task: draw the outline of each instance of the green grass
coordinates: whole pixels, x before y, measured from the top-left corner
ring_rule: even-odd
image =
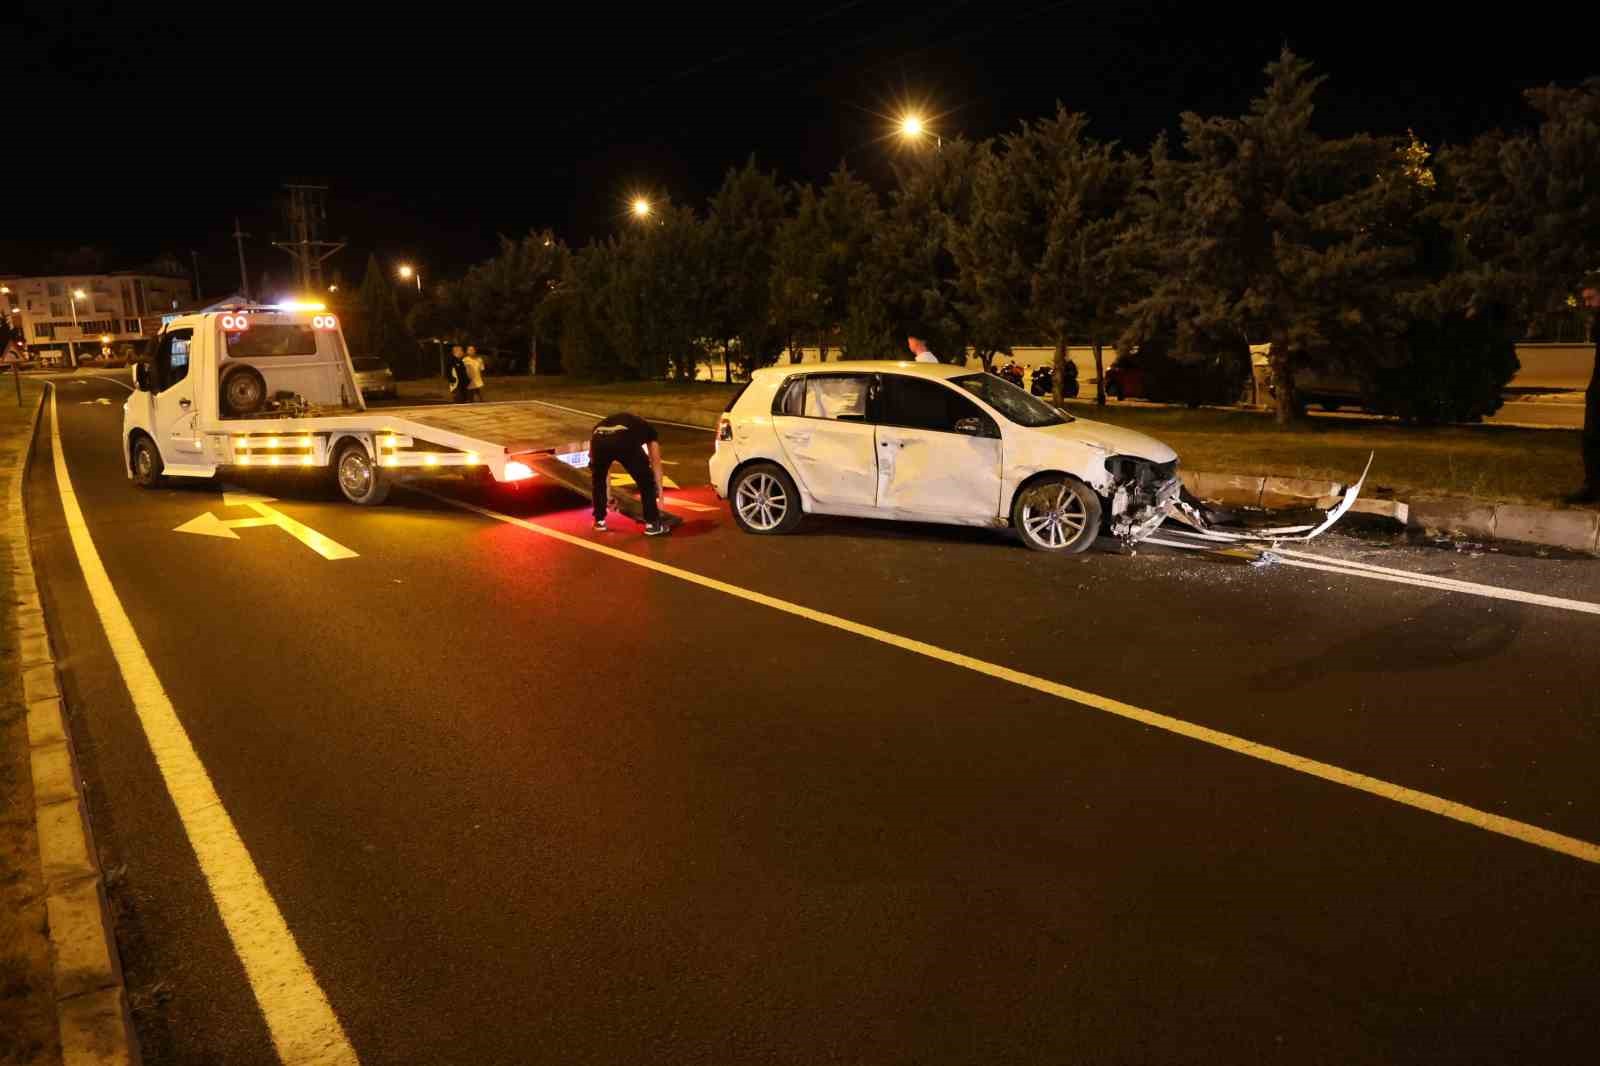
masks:
[[[1359,475],[1369,453],[1376,453],[1366,490],[1391,489],[1399,499],[1458,495],[1553,506],[1579,487],[1584,477],[1576,430],[1532,430],[1493,426],[1413,427],[1376,420],[1317,418],[1283,429],[1269,415],[1261,412],[1132,406],[1079,404],[1071,408],[1076,414],[1152,434],[1175,448],[1187,469],[1349,481]]]
[[[1286,429],[1277,426],[1270,414],[1254,411],[1110,404],[1098,409],[1091,403],[1075,403],[1071,408],[1076,414],[1143,431],[1173,446],[1186,469],[1226,473],[1313,478],[1347,482],[1359,475],[1369,453],[1376,453],[1367,491],[1390,490],[1399,498],[1462,496],[1554,506],[1581,484],[1583,473],[1576,430],[1532,430],[1493,426],[1455,427],[1410,427],[1391,422],[1357,418],[1314,418]],[[636,382],[600,385],[553,377],[487,378],[485,399],[542,399],[604,414],[627,408],[646,417],[712,427],[736,386],[703,382],[690,383]],[[444,386],[436,382],[401,382],[402,398],[444,399]]]
[[[24,706],[22,700],[18,638],[10,607],[14,585],[8,550],[0,560],[0,628],[0,1065],[15,1066],[59,1062],[59,1055],[44,902],[37,847]],[[18,408],[10,375],[0,376],[0,520],[8,516],[10,482],[17,456],[25,445],[27,432],[42,383],[23,379],[24,406]]]

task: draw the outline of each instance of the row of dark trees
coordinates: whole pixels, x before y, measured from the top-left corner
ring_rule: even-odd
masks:
[[[907,331],[921,332],[946,357],[971,350],[986,362],[1016,343],[1054,343],[1059,372],[1068,342],[1136,349],[1227,373],[1248,373],[1248,344],[1267,344],[1279,419],[1297,417],[1296,377],[1305,371],[1346,371],[1372,383],[1385,408],[1414,419],[1476,417],[1493,410],[1516,364],[1513,344],[1539,316],[1564,311],[1600,254],[1600,202],[1591,186],[1600,170],[1600,81],[1527,93],[1540,122],[1530,134],[1494,132],[1435,153],[1414,136],[1323,137],[1313,126],[1314,99],[1323,79],[1288,51],[1267,67],[1265,91],[1241,117],[1182,116],[1178,136],[1139,155],[1089,137],[1086,117],[1063,109],[990,142],[946,141],[907,158],[886,198],[842,166],[821,186],[787,185],[751,161],[730,173],[703,213],[668,203],[609,239],[571,250],[547,231],[503,242],[499,255],[436,290],[408,316],[412,333],[530,352],[555,348],[566,371],[592,377],[689,377],[707,361],[742,375],[806,344],[858,358],[902,358]]]

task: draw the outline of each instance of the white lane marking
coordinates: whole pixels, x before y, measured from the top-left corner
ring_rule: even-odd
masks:
[[[241,539],[232,530],[239,528],[274,526],[284,530],[325,559],[332,561],[360,557],[358,553],[269,506],[274,498],[236,491],[225,491],[223,503],[227,506],[246,506],[257,513],[253,518],[221,519],[208,511],[174,528],[173,532],[203,535],[235,540]]]
[[[1439,576],[1420,574],[1358,561],[1340,559],[1279,547],[1268,547],[1264,540],[1262,549],[1277,557],[1281,565],[1424,588],[1517,602],[1575,612],[1600,615],[1600,603],[1553,596]],[[1211,548],[1216,542],[1183,542],[1150,536],[1144,543],[1181,549]]]
[[[286,1066],[333,1066],[360,1062],[220,799],[126,613],[93,542],[71,482],[62,448],[54,389],[51,398],[51,438],[56,479],[67,526],[85,581],[154,757],[268,1027],[279,1058]]]
[[[109,382],[119,386],[127,390],[131,393],[135,391],[134,387],[116,377],[104,375],[96,375],[97,379]]]
[[[530,402],[537,403],[570,413],[578,414],[599,419],[607,416],[546,401],[534,399]],[[709,427],[692,425],[678,422],[656,419],[648,419],[651,423],[695,430],[714,434],[715,430]]]
[[[738,586],[420,488],[414,490],[457,507],[568,544],[750,602],[910,652],[1261,761],[1591,863],[1600,864],[1600,845],[1377,778],[1113,699]]]

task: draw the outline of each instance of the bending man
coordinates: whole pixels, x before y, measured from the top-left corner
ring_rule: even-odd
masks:
[[[603,419],[593,430],[590,443],[590,467],[592,480],[594,527],[595,531],[605,531],[609,484],[609,471],[614,462],[621,464],[638,486],[646,523],[645,536],[658,536],[671,532],[660,516],[661,454],[657,431],[644,419],[629,413],[618,413]]]

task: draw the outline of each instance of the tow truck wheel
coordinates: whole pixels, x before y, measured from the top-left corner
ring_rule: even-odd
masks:
[[[341,493],[351,502],[359,505],[373,506],[384,503],[392,484],[383,469],[376,464],[363,445],[358,442],[349,441],[339,451],[335,466],[335,478]]]
[[[138,486],[145,488],[151,488],[160,485],[164,464],[157,448],[150,438],[141,434],[134,439],[131,449],[131,459],[133,479]]]
[[[1049,475],[1030,483],[1017,493],[1012,509],[1012,523],[1025,546],[1036,551],[1075,554],[1086,550],[1099,534],[1102,510],[1099,497],[1081,481],[1061,475]]]
[[[793,481],[781,467],[771,463],[756,463],[740,471],[730,486],[729,495],[734,520],[742,531],[757,534],[780,534],[792,532],[801,520],[802,510],[798,491]]]
[[[249,366],[239,366],[229,371],[222,380],[221,387],[222,405],[226,414],[238,416],[251,414],[263,409],[266,397],[266,384],[260,372]]]

